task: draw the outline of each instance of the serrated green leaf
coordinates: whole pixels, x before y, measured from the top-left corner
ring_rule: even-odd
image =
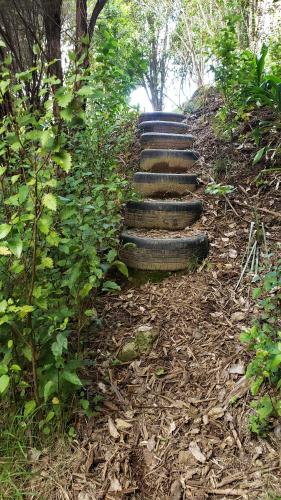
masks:
[[[79,96],[88,97],[93,95],[94,91],[93,87],[89,86],[84,86],[77,92]]]
[[[63,109],[60,111],[60,115],[63,120],[68,123],[74,118],[74,113],[71,108],[67,107],[68,108]]]
[[[57,209],[57,201],[54,195],[50,193],[46,194],[45,194],[42,199],[42,204],[50,210],[52,211],[56,211]]]
[[[56,99],[58,103],[62,108],[66,108],[69,105],[73,98],[73,94],[70,92],[64,92],[64,89],[60,89],[56,94]]]
[[[43,131],[42,130],[40,140],[42,148],[46,150],[51,150],[53,146],[55,137],[52,129],[48,129]]]
[[[50,257],[42,257],[41,262],[41,267],[49,269],[52,269],[53,267],[53,259]]]
[[[28,195],[29,191],[29,187],[27,185],[24,185],[20,186],[18,194],[19,203],[22,204],[26,199]]]
[[[57,165],[61,168],[67,173],[70,171],[71,167],[72,160],[71,156],[69,152],[64,151],[59,153],[58,153],[53,156],[53,159]]]
[[[49,234],[51,223],[52,225],[52,219],[46,215],[42,215],[44,216],[41,216],[38,222],[38,229],[39,229],[41,233],[46,235]]]

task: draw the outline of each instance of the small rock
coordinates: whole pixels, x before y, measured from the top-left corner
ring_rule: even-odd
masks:
[[[145,353],[149,351],[153,344],[159,333],[159,330],[155,328],[150,326],[145,325],[137,329],[134,342],[136,346],[140,353]]]
[[[127,362],[135,360],[139,355],[139,354],[138,350],[137,350],[134,342],[128,342],[128,343],[124,345],[118,355],[118,359],[123,362]]]
[[[148,325],[143,325],[137,329],[135,335],[134,339],[124,345],[118,355],[118,358],[120,361],[127,362],[133,361],[139,357],[140,355],[148,353],[152,347],[153,343],[157,337],[159,333],[159,329]]]

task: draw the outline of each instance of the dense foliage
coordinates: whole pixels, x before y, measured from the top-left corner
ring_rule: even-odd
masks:
[[[48,66],[42,62],[41,66],[15,74],[11,69],[11,56],[7,56],[1,67],[1,101],[10,100],[9,112],[1,119],[1,201],[0,248],[1,272],[0,332],[1,338],[0,393],[17,411],[22,405],[25,418],[40,409],[40,426],[46,434],[50,432],[49,421],[61,416],[66,402],[83,384],[77,371],[83,364],[81,349],[84,331],[91,329],[95,323],[97,314],[94,305],[95,292],[101,288],[105,291],[118,290],[119,286],[107,276],[112,266],[127,276],[127,268],[117,257],[120,211],[126,191],[124,187],[126,183],[118,173],[118,158],[121,152],[126,151],[133,136],[134,113],[130,111],[127,102],[130,92],[142,74],[144,63],[134,43],[125,47],[127,17],[116,20],[117,3],[108,26],[101,22],[97,44],[91,63],[93,71],[83,70],[74,52],[69,54],[70,63],[63,87],[54,76],[48,76]],[[26,82],[32,80],[34,71],[44,75],[38,94],[43,104],[35,110],[25,92]],[[88,410],[89,404],[83,400],[83,407]],[[121,38],[120,47],[115,39]]]

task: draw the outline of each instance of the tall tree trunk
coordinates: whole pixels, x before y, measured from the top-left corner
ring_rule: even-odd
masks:
[[[63,83],[63,76],[61,56],[61,18],[62,0],[42,0],[42,4],[47,46],[47,60],[50,62],[56,60],[53,64],[49,66],[49,74],[57,77]]]
[[[85,57],[81,65],[86,70],[89,66],[89,47],[94,31],[98,17],[108,1],[109,0],[97,0],[94,8],[89,23],[87,18],[88,10],[88,0],[76,0],[76,49],[77,59],[81,58],[82,54],[85,53]],[[88,40],[84,39],[88,36]]]
[[[76,53],[78,60],[82,54],[86,47],[82,40],[88,33],[87,9],[87,0],[76,0],[76,35],[75,39],[76,45]]]

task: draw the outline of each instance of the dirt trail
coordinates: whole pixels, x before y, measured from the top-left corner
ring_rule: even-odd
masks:
[[[90,353],[97,353],[97,367],[88,372],[92,393],[103,393],[104,399],[101,414],[90,422],[80,421],[79,434],[81,441],[73,455],[73,463],[59,480],[60,488],[56,498],[91,499],[169,500],[226,498],[269,499],[281,494],[280,459],[280,426],[265,440],[253,437],[248,430],[247,423],[250,399],[247,380],[243,377],[248,355],[239,339],[240,331],[251,323],[255,310],[250,298],[249,277],[245,277],[239,290],[234,291],[240,272],[241,259],[247,244],[249,224],[253,217],[251,211],[236,204],[235,200],[243,204],[246,196],[238,188],[232,205],[237,213],[223,200],[205,195],[205,212],[198,226],[209,234],[211,245],[209,258],[194,274],[173,274],[160,283],[148,283],[139,287],[127,286],[121,294],[101,299],[98,308],[102,314],[103,328],[95,337],[89,339]],[[238,149],[239,144],[226,145],[214,137],[208,117],[199,115],[191,119],[191,130],[198,138],[197,150],[201,152],[203,158],[199,166],[201,179],[206,180],[211,171],[210,165],[220,157],[231,164],[230,181],[224,182],[242,186],[248,194],[248,204],[257,204],[257,188],[251,183],[257,172],[251,172],[248,150]],[[150,353],[136,361],[119,366],[112,364],[121,345],[131,338],[136,328],[145,324],[158,326],[161,332]],[[266,224],[268,243],[273,247],[278,240],[279,220],[267,214],[262,218]],[[274,181],[263,194],[262,206],[279,210]]]

